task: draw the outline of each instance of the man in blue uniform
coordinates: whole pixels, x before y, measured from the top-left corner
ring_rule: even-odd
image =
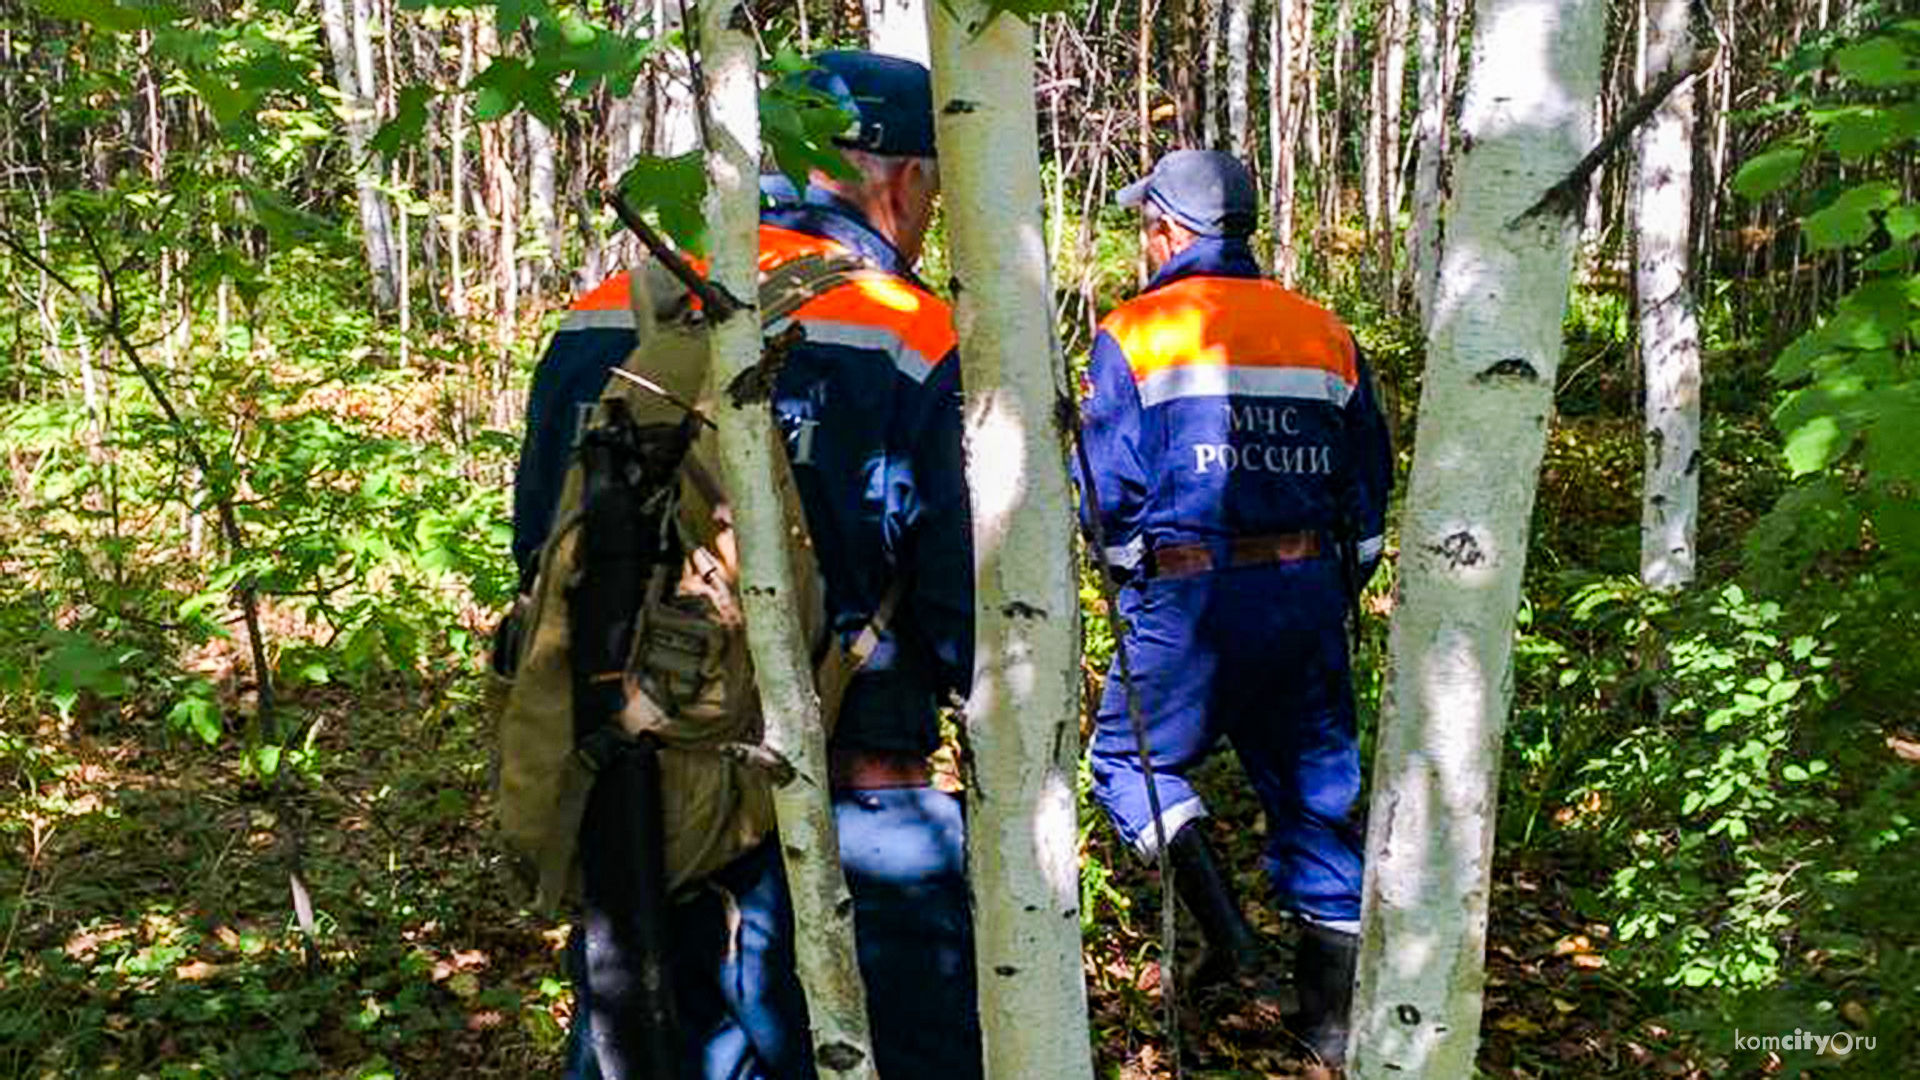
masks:
[[[1257,217],[1253,179],[1240,161],[1215,151],[1176,151],[1119,196],[1122,204],[1142,208],[1153,276],[1145,292],[1108,315],[1092,349],[1083,429],[1092,476],[1081,475],[1084,513],[1097,516],[1109,564],[1120,575],[1133,687],[1146,726],[1151,759],[1143,767],[1129,719],[1127,690],[1116,669],[1107,681],[1092,751],[1095,794],[1125,840],[1151,859],[1166,836],[1177,890],[1207,939],[1202,981],[1237,974],[1258,960],[1258,942],[1204,839],[1205,806],[1187,778],[1223,736],[1232,744],[1264,808],[1269,831],[1263,861],[1278,903],[1304,921],[1295,975],[1302,1006],[1292,1025],[1324,1059],[1342,1059],[1359,915],[1361,852],[1349,816],[1360,783],[1345,625],[1354,597],[1378,560],[1392,470],[1388,438],[1367,367],[1350,333],[1335,316],[1262,276],[1248,242]],[[1158,829],[1149,808],[1148,775],[1159,797]]]
[[[971,557],[960,443],[958,367],[951,313],[913,275],[938,189],[928,71],[916,63],[867,53],[830,52],[810,78],[857,118],[840,143],[859,179],[814,178],[803,190],[779,178],[764,179],[760,266],[764,273],[803,255],[853,253],[889,275],[845,283],[807,302],[793,317],[806,336],[786,353],[773,400],[825,581],[828,617],[848,636],[866,626],[889,592],[898,598],[879,647],[849,686],[829,745],[841,856],[855,902],[856,936],[880,1074],[972,1080],[981,1071],[960,801],[932,787],[928,756],[938,747],[937,708],[969,683],[971,671]],[[771,841],[714,876],[714,886],[676,906],[669,936],[690,1075],[713,1080],[799,1080],[815,1075],[802,998],[792,964],[792,919],[777,851]],[[528,567],[548,529],[578,421],[635,342],[624,274],[593,291],[569,312],[535,375],[516,488],[514,554]],[[570,1077],[597,1076],[577,1027]]]

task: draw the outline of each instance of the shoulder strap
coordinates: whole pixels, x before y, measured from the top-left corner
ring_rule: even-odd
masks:
[[[762,276],[759,288],[760,312],[763,326],[768,326],[791,317],[807,303],[845,284],[868,279],[886,279],[892,277],[870,261],[850,251],[829,253],[810,253],[782,263]]]

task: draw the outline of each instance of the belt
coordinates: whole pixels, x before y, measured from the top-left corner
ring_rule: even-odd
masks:
[[[1228,543],[1224,563],[1216,557],[1213,546],[1206,544],[1179,544],[1155,548],[1151,554],[1152,576],[1160,578],[1184,578],[1206,573],[1223,566],[1236,567],[1300,561],[1318,558],[1321,550],[1319,533],[1310,531],[1233,538]]]

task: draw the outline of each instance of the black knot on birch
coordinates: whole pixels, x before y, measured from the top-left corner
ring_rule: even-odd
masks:
[[[957,115],[970,114],[976,112],[978,108],[978,103],[958,98],[949,100],[943,107],[942,112],[946,115]]]
[[[1036,619],[1043,620],[1048,617],[1045,610],[1018,600],[1005,604],[1002,608],[1002,614],[1009,619]]]
[[[1427,549],[1447,560],[1451,568],[1478,566],[1486,560],[1486,556],[1475,539],[1469,532],[1463,530],[1449,536],[1438,545],[1430,545]]]
[[[845,1072],[853,1069],[865,1062],[866,1056],[859,1048],[843,1042],[824,1043],[816,1048],[816,1062],[827,1069],[838,1072]]]
[[[730,402],[737,408],[761,405],[770,401],[775,386],[791,349],[805,339],[804,329],[796,322],[767,340],[763,348],[760,362],[742,372],[728,383],[727,392]]]
[[[1013,977],[1019,973],[1019,969],[1013,965],[999,965],[994,968],[996,974],[1003,977]]]
[[[1496,380],[1509,380],[1521,382],[1538,382],[1539,373],[1532,363],[1521,357],[1510,357],[1499,361],[1474,376],[1475,382],[1486,383]]]
[[[1403,1024],[1412,1025],[1419,1023],[1421,1014],[1417,1007],[1410,1004],[1400,1004],[1396,1010],[1396,1016]]]

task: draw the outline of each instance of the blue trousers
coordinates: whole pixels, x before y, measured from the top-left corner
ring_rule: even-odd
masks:
[[[1118,605],[1130,624],[1125,641],[1146,728],[1150,763],[1167,839],[1188,822],[1206,816],[1206,808],[1187,778],[1223,737],[1233,746],[1266,814],[1268,830],[1263,862],[1279,905],[1315,922],[1357,925],[1362,871],[1359,837],[1348,819],[1360,785],[1345,619],[1346,603],[1337,563],[1321,559],[1220,570],[1185,578],[1148,579],[1122,590]],[[1126,841],[1146,856],[1155,855],[1155,831],[1117,657],[1098,711],[1092,757],[1095,796]]]
[[[855,903],[856,939],[878,1069],[883,1076],[976,1080],[982,1075],[968,896],[964,874],[964,828],[959,798],[930,788],[837,792],[834,802],[842,862]],[[793,958],[793,915],[777,847],[771,840],[714,876],[713,885],[675,908],[670,934],[674,982],[685,1046],[683,1071],[689,1080],[812,1080],[815,1076],[804,1001]],[[589,994],[578,933],[568,951],[576,992],[576,1020],[567,1055],[566,1080],[601,1080],[585,1030]],[[737,919],[737,941],[727,933],[730,919]]]

